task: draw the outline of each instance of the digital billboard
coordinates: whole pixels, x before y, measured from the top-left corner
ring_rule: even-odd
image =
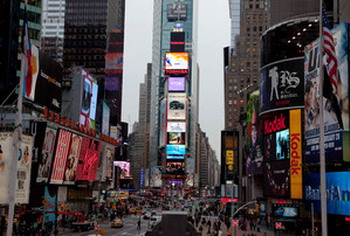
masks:
[[[184,145],[166,145],[166,154],[169,155],[185,155],[186,153],[186,146]]]
[[[162,170],[161,166],[155,166],[150,169],[150,181],[149,183],[150,187],[162,187],[162,180],[161,178],[162,174]]]
[[[167,7],[167,15],[168,21],[176,21],[181,20],[185,21],[187,18],[187,5],[185,4],[178,3],[174,3],[172,4],[168,4]]]
[[[338,62],[338,83],[336,88],[331,85],[329,89],[323,89],[324,95],[322,106],[319,100],[319,95],[320,89],[318,85],[320,80],[319,71],[319,40],[316,40],[305,47],[305,96],[304,94],[305,104],[304,114],[305,120],[305,138],[306,142],[305,149],[305,162],[319,162],[319,154],[320,150],[319,139],[319,130],[321,118],[320,115],[320,109],[324,109],[324,115],[323,120],[325,127],[325,153],[327,162],[337,162],[343,160],[343,135],[347,136],[349,129],[349,106],[344,104],[349,104],[348,67],[348,41],[347,24],[341,23],[332,30],[332,34],[336,41],[335,49]],[[344,127],[344,133],[340,128],[338,121],[337,112],[335,112],[335,106],[337,106],[341,113],[339,116],[343,123]],[[332,93],[331,89],[336,92],[332,100],[327,98]],[[324,78],[329,77],[324,67]],[[344,154],[344,157],[349,156]]]
[[[292,109],[303,108],[304,104],[303,98],[304,90],[304,71],[303,58],[293,58],[275,62],[263,67],[260,72],[260,115],[273,111],[277,110],[286,109]]]
[[[80,156],[78,164],[77,171],[76,180],[88,180],[86,181],[92,182],[96,180],[97,170],[100,158],[100,155],[101,143],[93,139],[90,139],[86,137],[83,137],[81,148]]]
[[[268,196],[281,197],[289,197],[290,195],[290,171],[289,166],[290,168],[289,160],[280,160],[282,161],[265,162],[264,165],[264,194]]]
[[[167,155],[166,158],[168,160],[184,160],[185,158],[185,156],[183,155]]]
[[[117,53],[106,53],[106,64],[105,68],[108,70],[122,70],[123,68],[123,53],[119,53],[121,52]]]
[[[186,134],[185,132],[168,132],[167,135],[168,133],[167,143],[170,144],[185,144],[185,140]]]
[[[162,146],[166,145],[167,135],[166,131],[167,125],[167,101],[166,99],[162,99],[160,102],[160,112],[159,137],[159,145]]]
[[[279,217],[281,217],[294,218],[298,216],[298,208],[294,207],[277,206],[273,206],[273,212],[274,216]]]
[[[68,131],[61,129],[59,131],[56,148],[54,162],[52,169],[51,177],[50,180],[50,184],[62,184],[64,179],[64,175],[69,149],[72,133]]]
[[[186,81],[185,77],[169,77],[168,80],[168,92],[183,92],[185,91],[185,87]]]
[[[129,179],[131,178],[130,173],[130,162],[122,161],[114,161],[114,166],[118,166],[119,167],[121,172],[120,173],[120,179]]]
[[[104,89],[107,91],[117,91],[121,89],[121,78],[120,78],[116,76],[106,76],[105,78],[104,85]]]
[[[166,165],[166,173],[169,174],[184,174],[185,172],[185,163],[183,162],[167,162]]]
[[[80,123],[88,127],[94,128],[91,121],[96,119],[95,118],[97,105],[98,87],[97,83],[95,81],[88,73],[83,70],[81,71],[83,78],[83,92],[81,104]]]
[[[110,109],[106,102],[104,100],[102,103],[102,134],[109,136],[109,129],[110,113]]]
[[[57,130],[53,128],[49,127],[46,127],[45,136],[44,140],[41,154],[39,158],[39,164],[37,177],[36,182],[39,182],[37,183],[43,182],[47,183],[48,181],[49,176],[51,168],[55,145],[56,137]]]
[[[110,179],[112,178],[112,166],[114,158],[115,152],[114,146],[106,144],[104,148],[104,167],[103,165],[104,170],[103,171],[103,175],[105,175],[105,178]]]
[[[276,160],[280,160],[289,159],[289,130],[287,129],[282,131],[276,132]]]
[[[168,120],[186,120],[186,101],[187,103],[186,97],[186,93],[172,93],[168,94],[168,114],[167,116]]]
[[[167,132],[186,132],[186,122],[179,122],[169,121],[167,125]]]
[[[165,65],[165,70],[188,70],[189,68],[189,53],[185,52],[168,52],[167,54],[166,52]]]
[[[327,210],[328,214],[341,215],[349,216],[350,208],[350,172],[327,172],[326,175],[327,201]],[[316,212],[320,212],[320,201],[321,197],[320,188],[320,175],[317,173],[313,174],[306,174],[304,180],[304,194],[306,203],[306,207],[310,210],[311,206],[311,203],[314,203],[314,209]]]
[[[76,134],[72,134],[70,147],[69,150],[66,166],[64,177],[64,184],[74,184],[75,182],[76,175],[78,163],[80,155],[81,148],[82,142],[82,137]]]

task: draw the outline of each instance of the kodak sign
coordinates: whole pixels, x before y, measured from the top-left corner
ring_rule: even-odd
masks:
[[[296,110],[290,110],[290,177],[291,195],[291,199],[302,199],[303,195],[302,188],[303,190],[302,181],[302,144],[301,121],[301,108]]]
[[[272,120],[265,120],[264,123],[264,134],[266,135],[272,133],[274,133],[278,131],[283,130],[287,128],[286,123],[286,118],[282,112],[280,115],[275,115],[274,119]]]

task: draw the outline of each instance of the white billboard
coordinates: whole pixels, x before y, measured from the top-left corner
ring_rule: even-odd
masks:
[[[186,93],[170,93],[172,94],[168,94],[168,120],[186,120]]]
[[[184,122],[168,122],[167,127],[167,132],[186,132],[186,123]]]

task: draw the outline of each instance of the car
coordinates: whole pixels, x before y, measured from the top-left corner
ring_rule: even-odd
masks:
[[[160,222],[162,217],[159,215],[153,215],[150,219],[148,223],[148,228],[152,229],[153,228]]]
[[[121,228],[125,225],[123,225],[123,221],[119,218],[114,219],[111,223],[111,228]]]
[[[146,212],[143,217],[143,219],[147,220],[151,218],[151,213],[150,212]]]

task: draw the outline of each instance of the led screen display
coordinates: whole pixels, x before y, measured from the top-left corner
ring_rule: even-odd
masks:
[[[289,158],[289,129],[277,132],[276,133],[276,160],[290,159]]]
[[[185,144],[185,139],[186,133],[184,132],[168,132],[168,136],[167,141],[168,144]]]
[[[169,155],[185,155],[186,153],[186,146],[184,145],[167,145],[166,148],[166,154]]]
[[[165,69],[168,70],[185,70],[189,69],[189,54],[185,52],[176,52],[178,53],[172,52],[168,52],[170,53],[166,53],[165,65]]]
[[[278,217],[289,217],[294,218],[292,217],[297,217],[298,213],[298,211],[296,207],[287,207],[279,206],[281,207],[276,207],[274,210],[274,215]]]
[[[121,172],[120,177],[122,179],[129,179],[130,177],[130,162],[122,161],[114,161],[114,166],[118,166],[119,167]]]
[[[166,165],[166,173],[169,174],[184,174],[185,170],[185,163],[183,162],[168,162]]]
[[[168,91],[171,92],[181,92],[185,91],[185,78],[183,77],[169,77],[168,80]]]
[[[185,120],[186,118],[186,94],[184,93],[175,93],[171,94],[168,94],[168,116],[167,114],[168,120]]]
[[[168,160],[184,160],[185,156],[183,155],[167,155],[166,158]]]
[[[186,132],[186,123],[184,122],[168,122],[167,127],[167,132]]]

